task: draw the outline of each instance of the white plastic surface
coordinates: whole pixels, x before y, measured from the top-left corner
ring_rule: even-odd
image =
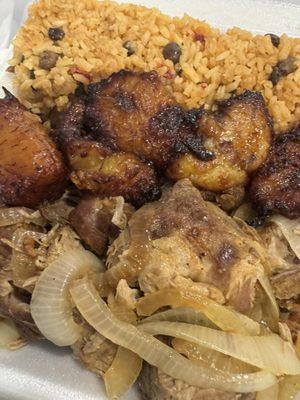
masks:
[[[98,400],[105,399],[103,383],[95,374],[91,373],[79,363],[73,359],[71,351],[67,348],[59,348],[44,341],[23,348],[14,352],[1,350],[0,353],[0,400]],[[131,391],[128,395],[124,397],[124,400],[139,400],[137,392]]]
[[[102,383],[99,378],[82,367],[78,362],[74,361],[69,350],[55,347],[48,343],[42,342],[37,344],[33,344],[15,352],[0,350],[0,400],[104,400],[105,396]],[[185,12],[194,17],[207,21],[213,25],[225,29],[232,26],[238,26],[259,33],[286,33],[292,36],[300,36],[300,0],[281,1],[277,0],[168,0],[124,0],[122,2],[142,4],[150,7],[154,6],[171,15],[181,15]],[[3,84],[9,88],[10,82],[10,75],[3,72],[9,54],[6,48],[17,27],[25,16],[25,4],[29,4],[30,0],[0,0],[0,88]],[[125,396],[124,400],[138,400],[137,391],[133,390]]]

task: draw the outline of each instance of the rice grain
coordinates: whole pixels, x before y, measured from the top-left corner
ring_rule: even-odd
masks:
[[[107,77],[123,68],[139,71],[155,70],[162,76],[173,91],[177,101],[187,108],[198,107],[204,104],[206,108],[212,107],[216,101],[228,99],[233,92],[238,94],[247,89],[260,91],[264,96],[277,131],[283,131],[300,119],[300,39],[282,34],[278,48],[274,46],[268,36],[254,35],[238,28],[233,28],[224,33],[186,15],[181,18],[172,18],[161,13],[157,10],[134,5],[120,4],[109,1],[85,0],[40,0],[29,8],[29,17],[14,39],[14,54],[10,64],[15,67],[15,79],[21,101],[28,107],[36,112],[45,113],[55,106],[60,110],[68,105],[68,96],[73,93],[80,82],[85,84]],[[268,79],[276,63],[290,56],[297,58],[296,70],[283,78],[274,87]],[[165,60],[162,54],[163,47],[169,42],[175,42],[181,46],[182,53],[178,65],[174,66],[171,60]],[[56,66],[49,71],[39,69],[39,56],[46,51],[52,51],[59,55]],[[65,34],[62,40],[54,42],[48,37],[48,30],[52,27],[62,28]],[[134,54],[129,56],[122,45],[129,40],[134,46]],[[34,79],[29,78],[34,70]],[[177,76],[177,71],[181,71],[181,76]]]

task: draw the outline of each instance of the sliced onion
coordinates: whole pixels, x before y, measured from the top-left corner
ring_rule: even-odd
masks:
[[[177,307],[175,308],[154,314],[149,317],[145,318],[140,321],[140,324],[156,321],[164,321],[183,322],[193,324],[201,325],[209,327],[216,327],[204,314],[189,307]]]
[[[296,400],[300,397],[296,395],[300,393],[300,375],[296,375],[298,376],[292,376],[284,377],[279,383],[279,391],[278,400]]]
[[[189,359],[195,362],[200,362],[221,371],[226,371],[232,373],[251,373],[257,371],[257,368],[244,362],[216,351],[194,343],[189,342],[185,340],[176,338],[172,340],[173,349],[174,348],[180,353],[184,355]]]
[[[263,319],[263,312],[262,308],[261,299],[257,298],[256,298],[251,309],[248,314],[248,317],[260,323]]]
[[[74,247],[57,257],[42,273],[33,291],[31,303],[31,314],[37,326],[43,335],[58,346],[64,346],[71,345],[79,338],[80,330],[78,325],[74,322],[72,312],[72,305],[69,298],[69,293],[68,288],[71,281],[90,273],[103,271],[103,263],[92,253],[84,249],[78,242],[74,240]]]
[[[295,346],[296,350],[297,353],[299,358],[300,358],[300,333],[298,330],[296,342]]]
[[[119,320],[110,312],[105,302],[101,299],[94,286],[86,279],[82,279],[73,282],[70,289],[73,300],[85,320],[99,333],[111,341],[136,353],[150,364],[155,366],[168,375],[176,379],[180,379],[191,385],[198,386],[205,388],[215,388],[223,390],[238,392],[249,392],[262,390],[274,384],[275,380],[274,375],[263,371],[245,375],[241,374],[231,374],[224,372],[215,371],[214,369],[195,364],[179,354],[176,351],[150,335],[139,330],[134,326]]]
[[[135,353],[123,347],[119,346],[115,357],[111,365],[104,375],[104,381],[106,389],[107,394],[110,399],[117,399],[121,396],[127,392],[134,383],[138,377],[140,373],[142,366],[142,359]]]
[[[294,349],[290,343],[283,340],[277,335],[259,336],[246,336],[239,334],[231,333],[195,325],[173,322],[150,322],[139,326],[139,329],[153,335],[165,335],[183,339],[220,352],[235,358],[278,375],[286,374],[291,375],[295,375],[300,373],[300,362]]]
[[[263,308],[265,311],[266,316],[272,326],[270,327],[273,329],[277,330],[277,327],[279,319],[279,310],[278,305],[276,300],[270,283],[266,275],[261,275],[258,279],[267,297],[267,304],[262,304]]]
[[[186,306],[191,307],[198,311],[202,312],[207,318],[224,331],[235,332],[243,334],[257,335],[260,331],[260,325],[255,321],[242,314],[239,313],[230,308],[223,306],[204,296],[198,295],[197,296],[185,290],[181,290],[173,288],[166,288],[151,294],[148,294],[137,301],[137,314],[148,316],[153,314],[158,309],[164,306],[174,306],[172,307]]]
[[[46,222],[39,211],[37,211],[24,207],[5,207],[0,209],[0,227],[12,225],[19,223],[33,223],[37,225],[43,226]]]
[[[257,214],[254,210],[251,205],[251,203],[242,203],[234,212],[232,216],[240,219],[244,221],[250,221],[254,219],[257,215]]]
[[[263,391],[258,392],[256,395],[256,400],[276,400],[278,399],[279,391],[279,387],[277,382],[276,384],[268,388]]]
[[[0,320],[0,348],[10,348],[20,339],[20,335],[13,322],[13,321],[6,319],[2,319],[4,320]]]
[[[274,215],[268,220],[270,221],[277,225],[288,242],[291,248],[294,252],[296,256],[300,259],[300,218],[296,219],[289,219],[281,215]]]

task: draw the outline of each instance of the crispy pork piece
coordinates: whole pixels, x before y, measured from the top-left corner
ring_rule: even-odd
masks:
[[[125,229],[127,223],[127,219],[132,215],[134,209],[130,204],[124,203],[124,198],[118,197],[101,199],[98,197],[92,197],[82,200],[70,214],[69,219],[71,225],[75,230],[83,241],[98,255],[103,255],[107,247],[109,239],[115,239],[119,234],[121,229]]]
[[[132,152],[142,158],[153,162],[156,167],[162,168],[179,152],[193,152],[199,157],[203,157],[203,147],[201,138],[195,135],[194,126],[188,118],[187,114],[176,102],[172,94],[167,91],[156,72],[140,73],[122,70],[112,75],[107,79],[97,83],[89,85],[88,89],[86,113],[86,124],[97,138],[101,138],[102,142],[126,152]]]
[[[265,161],[269,150],[272,134],[272,124],[262,96],[257,92],[247,91],[241,95],[236,96],[227,101],[220,103],[217,111],[212,113],[206,112],[199,113],[198,120],[198,134],[202,136],[205,148],[215,153],[215,159],[208,161],[203,161],[190,154],[181,155],[172,162],[167,171],[167,176],[175,181],[184,178],[189,178],[196,187],[212,191],[223,191],[235,186],[246,184],[250,175]]]
[[[290,132],[277,137],[271,147],[270,153],[266,161],[251,182],[249,193],[254,207],[258,210],[261,215],[265,215],[275,212],[282,214],[290,218],[296,218],[300,216],[300,124]]]
[[[0,199],[7,204],[15,206],[19,205],[31,207],[36,207],[44,200],[54,200],[60,197],[66,187],[67,179],[67,172],[61,155],[44,130],[42,125],[37,118],[23,107],[14,96],[6,91],[6,97],[0,100]]]
[[[125,200],[131,202],[136,205],[140,205],[147,201],[150,201],[159,194],[159,187],[154,169],[148,164],[132,153],[113,150],[108,145],[96,140],[90,135],[85,132],[83,128],[85,105],[83,99],[77,99],[68,109],[60,119],[59,125],[54,135],[56,141],[66,156],[72,171],[70,177],[79,189],[91,192],[100,196],[123,196]]]

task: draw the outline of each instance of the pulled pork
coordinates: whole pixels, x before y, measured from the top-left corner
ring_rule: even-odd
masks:
[[[267,254],[272,270],[273,275],[271,279],[272,288],[281,310],[281,322],[285,323],[290,329],[292,336],[295,342],[300,332],[300,261],[281,229],[278,225],[274,223],[271,218],[259,231],[267,250]],[[295,229],[293,243],[299,240],[300,224],[300,218],[295,225],[299,227]],[[294,235],[291,231],[289,235]]]
[[[31,294],[38,278],[41,273],[57,256],[63,252],[70,238],[74,238],[75,234],[70,228],[57,225],[48,231],[46,228],[49,223],[40,212],[20,207],[8,208],[2,207],[0,210],[0,233],[1,237],[0,244],[0,317],[9,318],[14,322],[22,338],[30,341],[38,339],[42,337],[31,316],[30,309]]]
[[[75,358],[79,360],[85,367],[94,372],[98,375],[103,376],[112,363],[116,353],[117,349],[116,345],[99,334],[91,327],[87,324],[81,321],[82,330],[82,334],[79,340],[72,345],[73,354]]]

